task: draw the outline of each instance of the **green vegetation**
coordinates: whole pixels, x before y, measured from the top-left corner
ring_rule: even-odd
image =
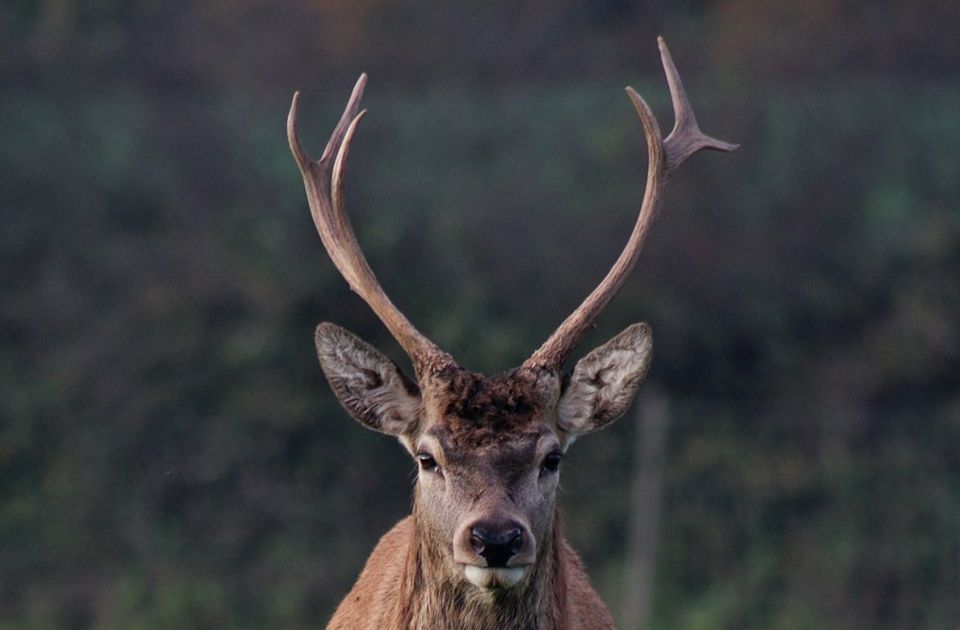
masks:
[[[245,1],[229,14],[210,1],[179,14],[136,4],[50,2],[12,4],[0,12],[0,34],[21,33],[0,47],[0,628],[261,628],[322,626],[377,539],[408,508],[412,466],[395,442],[358,428],[337,406],[313,358],[312,328],[320,319],[339,322],[400,359],[393,341],[334,271],[314,232],[282,128],[291,91],[304,86],[304,138],[318,154],[361,63],[376,69],[365,101],[371,111],[356,141],[347,185],[354,225],[381,282],[416,324],[467,366],[490,373],[521,362],[601,277],[625,240],[644,186],[642,133],[619,86],[629,79],[669,122],[652,36],[626,34],[636,12],[612,21],[576,3],[562,4],[575,21],[547,20],[554,36],[584,54],[566,68],[567,51],[529,53],[513,38],[482,56],[460,41],[441,65],[435,31],[454,19],[437,7],[437,24],[416,26],[378,3],[282,9]],[[676,176],[637,272],[583,346],[588,347],[638,319],[652,323],[658,341],[651,378],[672,400],[653,627],[667,629],[950,628],[960,620],[960,118],[955,44],[931,36],[922,56],[906,37],[904,57],[858,67],[857,55],[877,44],[854,28],[797,69],[806,36],[824,35],[817,20],[790,20],[797,34],[780,47],[732,28],[731,10],[688,1],[662,19],[682,36],[672,46],[705,130],[744,144],[734,156],[698,155]],[[575,445],[562,473],[566,529],[614,611],[622,583],[634,422],[629,418]],[[923,18],[932,30],[952,10],[943,2]],[[495,20],[486,15],[475,28],[489,40]],[[390,45],[410,47],[409,57],[390,55]],[[66,27],[49,14],[68,6]],[[327,38],[312,44],[311,20]],[[704,32],[710,51],[693,50]],[[529,15],[515,29],[533,29]]]

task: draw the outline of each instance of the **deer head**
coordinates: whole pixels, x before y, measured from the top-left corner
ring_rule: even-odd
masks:
[[[307,157],[296,134],[299,95],[295,93],[288,120],[289,144],[302,174],[312,216],[328,254],[351,287],[367,302],[412,360],[416,378],[408,378],[395,363],[367,343],[335,324],[320,323],[315,338],[320,364],[339,401],[354,419],[370,429],[398,437],[419,467],[414,506],[418,532],[449,580],[464,580],[484,590],[523,588],[548,549],[554,521],[558,470],[566,449],[580,436],[605,427],[623,414],[633,399],[650,365],[652,338],[649,326],[635,323],[579,360],[566,376],[560,370],[591,324],[623,285],[639,255],[669,176],[687,157],[702,149],[733,151],[736,146],[705,136],[699,129],[666,46],[660,38],[660,52],[672,98],[676,124],[665,140],[649,107],[631,87],[626,90],[640,118],[649,152],[646,189],[635,227],[614,266],[588,297],[521,366],[491,378],[460,368],[453,358],[420,333],[387,297],[364,258],[344,209],[344,169],[353,136],[366,111],[358,111],[367,76],[362,75],[319,161]]]

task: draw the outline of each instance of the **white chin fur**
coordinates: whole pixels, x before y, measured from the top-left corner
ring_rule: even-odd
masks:
[[[464,573],[467,580],[476,586],[483,589],[510,588],[519,582],[524,576],[526,572],[526,567],[500,568],[489,568],[466,565],[464,568]]]

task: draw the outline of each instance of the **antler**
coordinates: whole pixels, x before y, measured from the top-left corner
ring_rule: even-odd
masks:
[[[641,119],[648,149],[648,168],[646,188],[636,224],[624,249],[604,279],[572,314],[560,325],[546,342],[524,363],[522,367],[558,370],[597,317],[623,285],[632,270],[641,251],[661,198],[662,189],[673,172],[685,159],[704,148],[728,152],[735,150],[738,146],[706,136],[700,130],[665,42],[661,36],[658,41],[663,66],[669,86],[675,117],[675,126],[666,139],[662,140],[658,124],[648,105],[632,88],[627,87],[626,91]]]
[[[418,375],[428,372],[435,373],[456,364],[451,356],[443,351],[417,330],[390,300],[380,285],[363,254],[344,208],[344,170],[352,138],[366,111],[358,111],[367,76],[363,73],[358,80],[342,116],[332,134],[320,159],[313,161],[302,148],[297,131],[299,92],[294,94],[287,122],[287,132],[289,144],[302,176],[313,220],[328,254],[349,285],[372,309],[412,360]]]

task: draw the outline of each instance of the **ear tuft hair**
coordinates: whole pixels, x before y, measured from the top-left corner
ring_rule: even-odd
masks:
[[[374,430],[396,436],[408,435],[415,430],[421,414],[422,405],[418,386],[404,374],[394,362],[363,340],[339,326],[328,322],[318,324],[315,333],[315,340],[319,361],[325,375],[340,403],[356,421]]]
[[[568,380],[557,407],[558,425],[561,429],[575,435],[585,434],[603,428],[617,419],[625,412],[633,400],[648,371],[652,354],[652,331],[645,322],[632,325],[578,361]]]

